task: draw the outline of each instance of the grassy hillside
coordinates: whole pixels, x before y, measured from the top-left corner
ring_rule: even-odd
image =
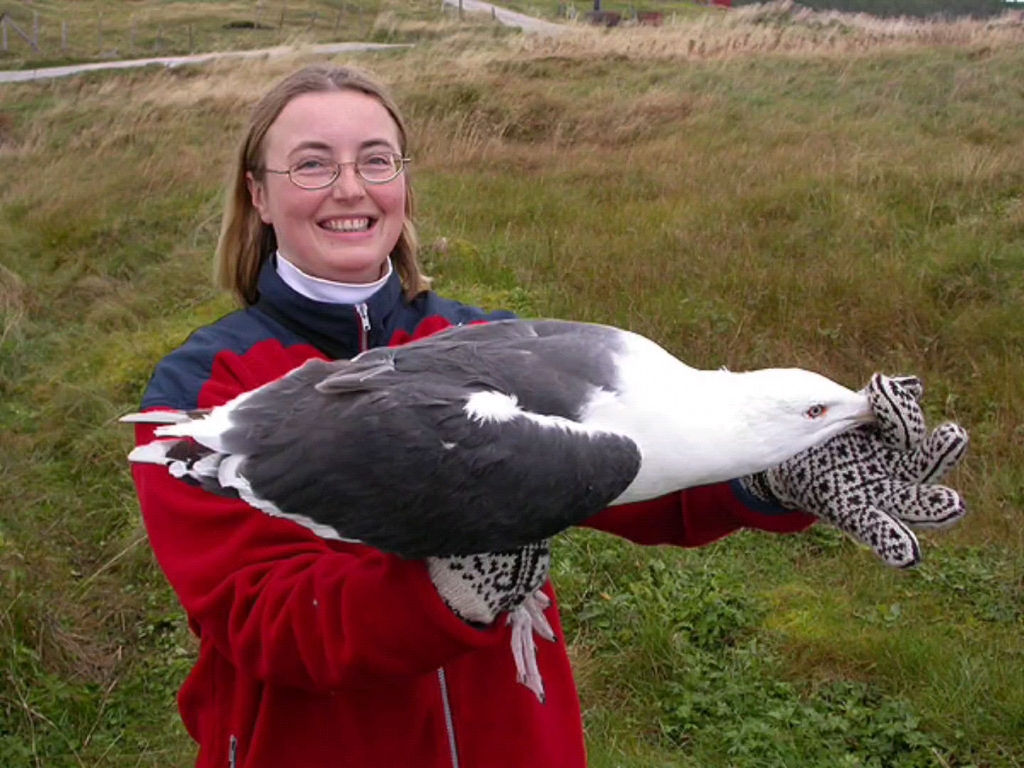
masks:
[[[1016,766],[1024,762],[1024,533],[1024,154],[1024,32],[1018,22],[901,25],[752,8],[655,29],[579,30],[558,39],[495,38],[489,25],[455,26],[424,1],[407,17],[390,7],[372,22],[393,34],[431,38],[413,50],[345,59],[373,68],[392,83],[409,117],[425,262],[445,295],[528,314],[603,321],[640,331],[699,366],[800,365],[857,386],[875,370],[921,374],[930,419],[956,418],[972,431],[972,453],[953,481],[966,493],[972,514],[956,531],[925,536],[925,565],[911,573],[891,573],[849,541],[822,526],[798,538],[743,534],[701,550],[644,549],[582,530],[559,540],[554,571],[581,691],[593,766]],[[194,751],[176,716],[174,697],[196,647],[147,546],[125,462],[131,436],[114,419],[135,406],[153,364],[195,327],[231,309],[209,282],[224,168],[248,109],[268,85],[306,59],[83,77],[0,88],[0,613],[0,766],[188,766]]]
[[[815,10],[833,10],[851,13],[865,13],[887,17],[911,16],[923,18],[941,16],[948,18],[966,16],[978,18],[997,16],[1004,12],[1008,6],[1003,0],[806,0],[800,4]],[[738,0],[734,5],[747,4],[748,0]]]
[[[0,69],[15,69],[49,66],[75,62],[174,55],[212,51],[245,50],[278,46],[341,41],[395,41],[391,26],[395,14],[401,14],[405,34],[412,40],[434,35],[445,26],[440,13],[440,2],[403,2],[396,0],[135,0],[127,4],[118,0],[10,0],[0,8],[10,23],[6,50],[0,50]]]
[[[798,5],[817,11],[835,10],[850,13],[866,13],[884,17],[898,17],[903,16],[925,18],[940,16],[947,18],[967,16],[978,18],[998,16],[1010,7],[1004,0],[802,0]],[[625,20],[631,20],[636,12],[643,13],[660,12],[667,18],[677,18],[704,13],[712,3],[690,0],[601,0],[600,5],[603,11],[620,13]],[[504,5],[532,15],[550,17],[581,17],[595,8],[592,0],[507,0]],[[732,7],[760,4],[752,0],[732,0]]]

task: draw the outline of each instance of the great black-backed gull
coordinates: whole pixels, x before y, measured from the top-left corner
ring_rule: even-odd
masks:
[[[128,415],[123,421],[160,423],[155,441],[132,450],[130,461],[165,464],[173,475],[216,493],[239,497],[264,512],[293,519],[324,537],[361,542],[408,559],[505,551],[542,540],[582,521],[608,506],[653,498],[684,488],[722,481],[761,471],[872,418],[868,398],[815,373],[797,369],[770,369],[747,372],[693,369],[643,336],[608,326],[551,320],[511,320],[454,328],[401,347],[372,349],[348,361],[311,360],[287,375],[209,411],[187,413],[159,411]]]

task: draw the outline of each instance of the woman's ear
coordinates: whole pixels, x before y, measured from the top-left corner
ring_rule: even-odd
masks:
[[[256,180],[251,171],[246,173],[246,184],[254,207],[258,212],[262,221],[266,224],[272,225],[269,209],[267,202],[267,191],[264,183]]]

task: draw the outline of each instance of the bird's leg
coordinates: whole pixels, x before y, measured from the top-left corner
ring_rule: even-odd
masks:
[[[522,607],[529,613],[533,631],[548,641],[555,641],[555,635],[546,617],[544,611],[551,605],[550,600],[542,590],[538,589],[522,603]]]
[[[534,632],[549,641],[555,641],[555,635],[543,612],[550,604],[550,600],[541,590],[537,590],[508,614],[507,622],[512,626],[511,646],[517,672],[517,680],[532,691],[541,703],[545,702],[544,688],[536,658],[536,647],[533,637]]]

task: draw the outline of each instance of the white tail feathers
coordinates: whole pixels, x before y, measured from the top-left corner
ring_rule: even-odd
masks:
[[[137,446],[129,453],[128,458],[130,462],[139,463],[147,463],[165,465],[169,463],[167,456],[167,450],[178,441],[166,441],[158,440],[146,444]]]

